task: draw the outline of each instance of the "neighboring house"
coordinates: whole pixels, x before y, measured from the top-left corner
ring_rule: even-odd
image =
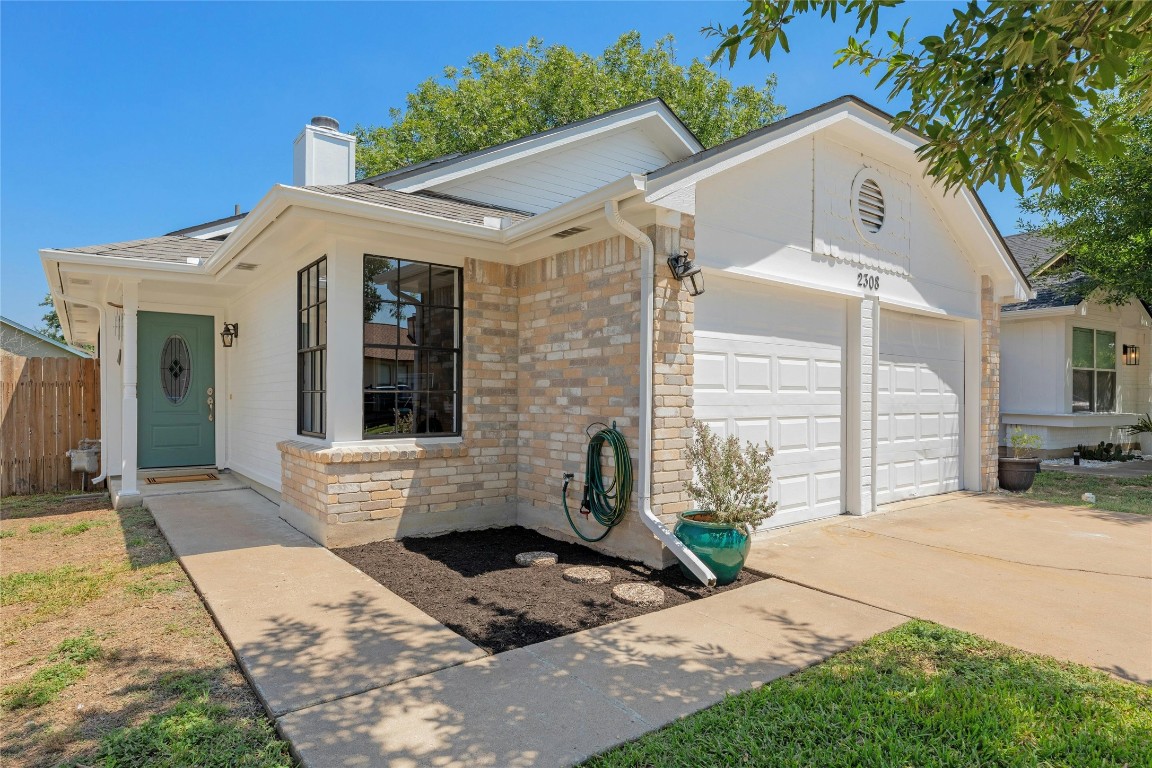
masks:
[[[277,185],[246,215],[135,242],[40,251],[68,338],[101,346],[110,473],[122,475],[117,503],[138,500],[137,469],[183,465],[224,467],[280,492],[282,517],[331,547],[438,531],[517,524],[570,537],[560,501],[563,472],[582,474],[590,424],[618,424],[635,461],[634,511],[597,547],[660,566],[673,560],[656,535],[691,503],[683,488],[693,418],[775,448],[772,527],[848,512],[861,515],[888,501],[955,490],[995,488],[998,426],[998,308],[1005,300],[1029,298],[1031,289],[974,193],[948,194],[927,182],[914,152],[925,140],[890,128],[889,116],[854,97],[844,97],[706,150],[662,101],[652,100],[471,154],[452,156],[354,181],[355,139],[326,117],[313,120],[296,141],[294,186]],[[704,270],[705,292],[695,298],[670,272],[668,257],[684,253]],[[219,335],[235,329],[227,348]]]
[[[1095,445],[1101,441],[1119,443],[1134,440],[1121,430],[1152,409],[1152,326],[1149,304],[1134,298],[1120,307],[1102,304],[1083,294],[1084,276],[1064,269],[1068,255],[1051,239],[1022,233],[1005,238],[1018,261],[1036,287],[1035,299],[1005,305],[1001,312],[1001,400],[1002,440],[1006,445],[1007,433],[1016,426],[1041,437],[1044,456],[1069,456],[1078,444]]]
[[[86,359],[92,357],[89,353],[58,341],[44,334],[4,317],[0,316],[0,353],[23,357],[61,357]]]

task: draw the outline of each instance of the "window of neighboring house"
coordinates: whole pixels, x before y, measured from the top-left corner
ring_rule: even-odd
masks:
[[[326,342],[327,326],[326,307],[327,289],[326,258],[323,257],[298,272],[298,434],[324,438],[326,431]]]
[[[1072,367],[1073,371],[1073,412],[1089,411],[1094,412],[1111,412],[1115,410],[1116,383],[1116,336],[1115,332],[1073,327]]]
[[[363,275],[364,348],[363,352],[364,438],[381,438],[411,436],[451,436],[460,434],[462,270],[454,267],[365,255]]]

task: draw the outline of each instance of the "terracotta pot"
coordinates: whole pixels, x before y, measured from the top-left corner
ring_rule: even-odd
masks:
[[[1040,464],[1040,458],[1009,458],[1005,457],[999,459],[999,484],[1002,489],[1015,492],[1027,491],[1032,486]]]

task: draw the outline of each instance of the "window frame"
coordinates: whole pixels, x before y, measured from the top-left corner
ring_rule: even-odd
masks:
[[[1071,405],[1071,413],[1097,413],[1102,414],[1117,413],[1117,395],[1118,381],[1116,343],[1118,335],[1115,330],[1093,328],[1073,325],[1071,329],[1071,349],[1069,360],[1072,379],[1070,383]],[[1075,340],[1077,331],[1091,332],[1092,336],[1092,366],[1076,366]],[[1077,372],[1089,373],[1091,388],[1089,409],[1076,408],[1075,381]],[[1102,333],[1112,335],[1113,355],[1113,364],[1111,368],[1098,367],[1098,336]],[[1106,411],[1098,410],[1101,373],[1111,373],[1111,409]]]
[[[427,304],[422,306],[438,309],[451,309],[455,314],[455,325],[454,329],[455,347],[368,343],[361,339],[362,352],[368,348],[396,350],[411,349],[418,360],[420,351],[450,353],[454,360],[454,374],[453,389],[441,391],[451,395],[456,427],[454,431],[424,432],[368,433],[367,414],[364,398],[370,392],[363,385],[365,365],[362,361],[361,376],[361,439],[366,441],[389,440],[407,440],[427,438],[459,438],[463,433],[464,305],[464,267],[454,265],[408,258],[401,258],[364,252],[360,263],[363,270],[369,258],[387,260],[391,262],[424,265],[430,269],[437,268],[452,270],[455,276],[456,291],[452,304]],[[417,305],[397,299],[384,302],[410,306]],[[425,390],[410,390],[413,395],[424,394]],[[365,320],[364,326],[371,324]]]
[[[322,275],[327,283],[327,254],[298,270],[296,286],[297,309],[295,326],[297,354],[297,435],[326,439],[327,414],[326,389],[327,377],[326,373],[327,359],[326,339],[327,335],[327,307],[328,287],[324,291],[324,299],[320,300],[319,282]],[[317,346],[302,346],[302,318],[314,307],[317,311]],[[319,362],[317,369],[320,387],[316,387],[317,382],[313,380],[313,388],[304,390],[304,367],[310,364],[314,356],[318,356]],[[316,422],[317,416],[313,411],[311,423],[305,425],[304,402],[306,397],[310,398],[320,394],[319,426]],[[304,303],[310,273],[315,267],[317,274],[317,294],[314,302],[309,290],[306,298],[309,303]],[[321,313],[324,319],[320,322]]]

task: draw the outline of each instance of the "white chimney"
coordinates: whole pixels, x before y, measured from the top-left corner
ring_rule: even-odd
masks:
[[[294,163],[293,184],[297,186],[332,185],[346,184],[355,180],[355,155],[356,137],[339,132],[339,122],[330,117],[316,116],[295,140],[293,156]]]

